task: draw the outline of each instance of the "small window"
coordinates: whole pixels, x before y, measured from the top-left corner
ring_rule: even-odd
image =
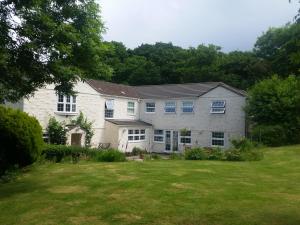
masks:
[[[114,116],[114,100],[106,100],[105,103],[105,118],[113,118]]]
[[[154,130],[154,142],[164,142],[164,130]]]
[[[165,105],[165,112],[168,113],[176,113],[176,102],[172,101],[173,102],[166,102]]]
[[[67,113],[76,112],[76,96],[66,96],[59,94],[58,96],[57,111],[59,112],[63,112]]]
[[[183,144],[189,144],[189,146],[192,142],[191,141],[191,131],[189,131],[183,130],[185,131],[180,131],[180,143]]]
[[[214,114],[224,114],[225,112],[225,101],[223,100],[214,100],[216,101],[212,101],[211,106],[211,113]]]
[[[223,147],[225,143],[224,138],[224,132],[212,132],[212,146],[221,147]]]
[[[182,112],[185,113],[193,113],[194,111],[194,105],[193,101],[183,101],[182,104]]]
[[[127,112],[130,114],[134,114],[135,112],[135,102],[128,102],[127,108]]]
[[[153,102],[150,102],[146,103],[146,112],[150,113],[154,113],[155,111],[155,103]]]
[[[132,130],[134,129],[129,129],[128,132],[128,141],[131,142],[144,141],[146,139],[145,130],[146,129],[138,129]]]

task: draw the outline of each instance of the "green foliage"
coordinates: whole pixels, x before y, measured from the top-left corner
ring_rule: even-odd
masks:
[[[245,138],[240,138],[242,139],[237,139],[231,140],[233,147],[225,152],[225,160],[230,161],[258,161],[263,159],[264,155],[259,146],[249,140]]]
[[[290,75],[287,79],[282,79],[277,76],[273,76],[272,78],[261,81],[251,88],[248,94],[246,110],[249,118],[253,125],[253,135],[257,140],[261,140],[265,144],[274,146],[287,144],[300,143],[300,79]]]
[[[204,149],[200,148],[195,148],[191,149],[187,149],[185,152],[185,159],[188,160],[203,160],[207,159],[207,155]]]
[[[206,154],[207,156],[207,160],[223,160],[224,158],[224,150],[223,150],[220,148],[205,148]]]
[[[121,162],[126,160],[125,155],[125,154],[117,150],[113,149],[103,150],[87,148],[87,147],[70,146],[60,145],[45,145],[42,154],[45,158],[47,160],[53,161],[55,162],[59,162],[71,160],[71,161],[76,163],[77,162],[81,159],[87,160],[91,160],[105,162]]]
[[[278,74],[285,77],[291,74],[300,75],[299,64],[300,66],[300,38],[300,23],[296,23],[290,24],[279,28],[271,28],[258,39],[255,45],[254,51],[258,57],[265,59],[271,66],[273,73]]]
[[[94,134],[92,127],[93,123],[94,122],[89,122],[84,116],[82,112],[80,112],[80,115],[76,118],[77,119],[72,121],[72,124],[78,126],[83,130],[85,131],[85,145],[86,147],[90,147],[91,145],[91,140]]]
[[[132,150],[131,154],[135,156],[147,154],[147,151],[143,149],[136,147],[135,146]]]
[[[98,161],[99,162],[122,162],[126,161],[126,159],[125,154],[117,150],[113,149],[107,149],[109,150],[105,150],[97,151],[95,155],[94,156],[94,160]]]
[[[49,120],[47,128],[47,132],[49,136],[49,140],[51,144],[61,145],[65,145],[66,143],[66,135],[67,131],[66,126],[64,122],[60,122],[55,119],[55,117],[51,117]]]
[[[105,29],[101,19],[99,5],[93,0],[67,0],[63,1],[59,0],[42,0],[34,1],[4,0],[0,2],[0,71],[1,75],[0,84],[0,98],[12,101],[16,101],[22,97],[27,97],[43,85],[52,83],[56,84],[56,91],[68,94],[72,93],[72,88],[77,81],[88,77],[97,78],[109,78],[112,72],[110,67],[104,64],[104,55],[111,51],[109,47],[103,44],[101,36]]]
[[[15,165],[22,167],[26,166],[35,162],[40,155],[42,148],[43,144],[42,133],[42,129],[38,121],[34,118],[23,112],[0,106],[0,141],[1,145],[0,150],[0,175],[7,169]]]

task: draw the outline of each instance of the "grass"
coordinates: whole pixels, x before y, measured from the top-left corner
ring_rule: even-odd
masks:
[[[109,224],[154,224],[183,224],[190,225],[213,224],[244,225],[259,224],[292,225],[300,224],[300,146],[290,146],[290,147],[266,149],[265,160],[258,162],[237,162],[166,160],[159,161],[112,163],[95,163],[82,161],[78,164],[55,164],[49,163],[30,167],[14,181],[4,184],[0,184],[0,223],[4,225],[18,224],[31,225],[51,225],[78,224],[82,225]]]

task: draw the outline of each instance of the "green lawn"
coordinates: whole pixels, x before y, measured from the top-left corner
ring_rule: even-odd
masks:
[[[257,162],[180,161],[157,161],[117,163],[95,163],[82,161],[78,164],[46,164],[32,167],[25,172],[15,181],[0,185],[0,225],[16,224],[35,225],[44,225],[83,224],[89,225],[100,224],[184,224],[188,225],[197,224],[226,224],[230,225],[239,224],[243,225],[254,224],[260,225],[269,224],[295,225],[300,224],[300,145],[282,148],[266,149],[265,160]]]

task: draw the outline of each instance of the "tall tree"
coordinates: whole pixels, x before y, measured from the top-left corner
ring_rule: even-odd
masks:
[[[112,70],[107,65],[103,63],[103,55],[110,49],[104,45],[101,40],[101,35],[104,31],[104,27],[99,13],[100,11],[98,4],[93,0],[1,0],[0,4],[0,98],[4,100],[16,101],[22,97],[26,97],[33,93],[36,89],[50,83],[55,83],[57,92],[70,93],[74,84],[79,80],[86,77],[101,78],[106,78],[110,76]]]
[[[271,65],[274,73],[279,74],[283,76],[287,76],[291,74],[298,75],[300,74],[300,23],[296,23],[294,24],[289,24],[283,27],[270,29],[260,37],[258,39],[255,45],[254,51],[257,56],[268,61]]]

